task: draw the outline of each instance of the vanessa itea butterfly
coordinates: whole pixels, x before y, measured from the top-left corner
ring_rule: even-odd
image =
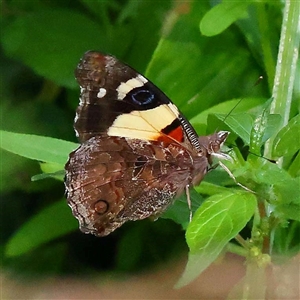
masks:
[[[198,137],[194,129],[168,97],[146,78],[112,56],[90,51],[83,56],[75,72],[76,78],[81,88],[80,102],[77,110],[74,127],[81,144],[76,150],[72,152],[66,165],[66,177],[65,181],[68,203],[75,217],[79,220],[80,228],[83,232],[101,236],[108,235],[127,221],[143,219],[152,216],[158,216],[190,185],[196,185],[200,183],[211,164],[211,156],[219,151],[229,132],[221,131],[209,136]]]

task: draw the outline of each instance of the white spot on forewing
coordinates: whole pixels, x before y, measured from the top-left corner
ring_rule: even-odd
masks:
[[[144,84],[148,82],[148,80],[143,76],[139,74],[138,73],[137,79],[138,77],[138,80],[142,82]]]
[[[102,88],[100,88],[98,93],[97,96],[99,98],[103,98],[106,94],[107,90],[106,92],[106,89]]]
[[[173,122],[177,117],[167,104],[161,105],[155,108],[143,111],[132,111],[131,113],[125,114],[118,116],[108,131],[108,135],[140,139],[145,140],[156,140],[161,134],[161,130]]]
[[[142,87],[148,80],[144,77],[141,75],[139,75],[135,78],[130,79],[124,83],[123,81],[118,87],[117,90],[118,94],[118,98],[119,100],[123,100],[129,92],[133,89],[138,87]]]

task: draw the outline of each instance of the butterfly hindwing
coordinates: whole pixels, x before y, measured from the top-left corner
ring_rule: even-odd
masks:
[[[67,172],[66,178],[67,196],[74,215],[78,218],[82,232],[90,232],[99,236],[107,235],[128,220],[137,220],[158,215],[166,209],[177,195],[181,194],[183,190],[193,175],[191,171],[194,163],[189,154],[182,146],[169,144],[163,147],[163,143],[134,140],[117,137],[105,137],[101,138],[93,137],[84,143],[70,155],[69,161],[66,166]],[[202,157],[201,163],[204,175],[207,164],[206,158]]]

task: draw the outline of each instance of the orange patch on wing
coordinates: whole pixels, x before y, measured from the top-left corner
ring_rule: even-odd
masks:
[[[162,141],[169,143],[174,142],[174,140],[175,140],[180,143],[182,143],[184,140],[184,136],[183,132],[182,127],[178,126],[178,127],[171,131],[167,134],[161,134],[158,138],[157,140]]]
[[[177,127],[177,128],[173,130],[169,133],[169,137],[170,136],[179,142],[183,142],[184,137],[182,128],[181,127]]]

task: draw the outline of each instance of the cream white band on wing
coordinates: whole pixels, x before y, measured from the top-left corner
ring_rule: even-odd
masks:
[[[148,140],[156,140],[161,134],[161,130],[169,125],[178,117],[179,113],[175,105],[171,103],[169,103],[150,109],[142,111],[132,111],[131,113],[123,114],[117,117],[108,131],[108,136],[117,136],[137,139]]]
[[[149,81],[146,78],[139,74],[137,77],[127,80],[129,81],[123,82],[121,83],[116,90],[117,90],[118,96],[118,100],[123,100],[129,92],[135,88],[140,87],[141,87],[146,83]]]

